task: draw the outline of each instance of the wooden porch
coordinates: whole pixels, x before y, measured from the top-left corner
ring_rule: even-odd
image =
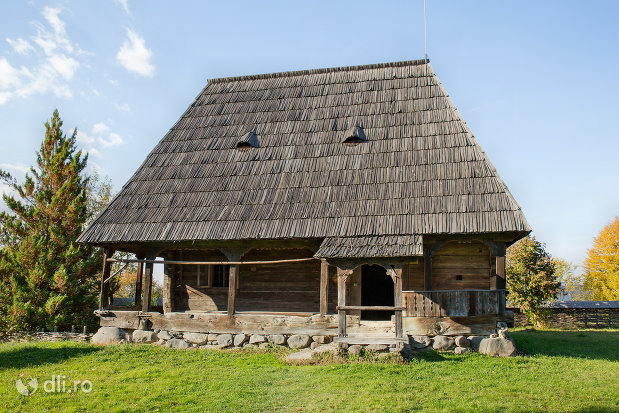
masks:
[[[492,334],[498,321],[511,321],[509,313],[505,311],[504,244],[496,245],[488,241],[484,243],[467,240],[454,244],[428,244],[423,257],[328,259],[314,259],[312,249],[243,249],[229,250],[222,248],[188,254],[183,251],[167,251],[163,261],[155,260],[156,255],[137,256],[136,293],[131,306],[114,307],[109,298],[109,284],[113,251],[107,249],[101,286],[100,316],[102,326],[114,326],[130,329],[170,329],[180,331],[226,333],[242,332],[260,334],[298,333],[337,336],[339,340],[353,343],[378,340],[387,343],[406,340],[407,335],[451,335]],[[385,305],[374,305],[362,299],[364,276],[381,272],[382,282],[389,285],[389,302]],[[164,265],[162,308],[151,304],[153,264]],[[370,312],[388,312],[381,322],[368,321],[361,316]],[[225,270],[217,286],[213,282],[213,265]],[[446,289],[450,286],[480,286],[476,288]],[[198,267],[210,267],[203,278]],[[287,283],[278,291],[274,284]]]

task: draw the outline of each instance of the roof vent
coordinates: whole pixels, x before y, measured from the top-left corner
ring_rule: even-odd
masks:
[[[354,126],[346,131],[345,135],[345,139],[343,143],[348,146],[355,146],[362,142],[368,141],[365,134],[363,128],[358,126]]]
[[[259,147],[259,144],[257,136],[255,130],[250,132],[249,132],[245,135],[238,141],[236,145],[236,149],[239,150],[243,151],[248,150],[252,147],[256,147],[255,148]]]

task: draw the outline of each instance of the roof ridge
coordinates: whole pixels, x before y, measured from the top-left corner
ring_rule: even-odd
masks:
[[[415,66],[429,63],[429,60],[423,59],[416,60],[412,60],[393,62],[351,66],[346,66],[327,68],[309,69],[305,70],[278,72],[263,74],[247,75],[231,77],[218,78],[208,79],[209,84],[230,82],[234,81],[253,80],[273,78],[299,76],[313,74],[330,73],[344,71],[354,71],[372,69],[376,69],[394,67]]]

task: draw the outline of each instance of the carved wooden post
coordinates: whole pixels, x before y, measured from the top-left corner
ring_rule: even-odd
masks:
[[[325,260],[321,261],[320,286],[320,315],[325,316],[328,312],[328,277],[329,265]]]
[[[394,306],[400,308],[403,306],[402,289],[402,266],[391,266],[394,268],[390,270],[391,276],[394,282]],[[395,333],[397,338],[403,338],[402,313],[402,309],[397,309],[399,310],[395,310]]]
[[[134,305],[137,306],[141,305],[142,295],[142,284],[144,268],[144,263],[139,261],[137,268],[135,290]],[[136,258],[140,260],[144,259],[144,255],[136,255]]]
[[[344,270],[338,267],[337,271],[338,279],[338,307],[346,307],[346,282],[348,278],[352,273],[352,270]],[[338,335],[341,337],[347,337],[346,328],[346,309],[338,309]]]
[[[146,263],[145,268],[143,280],[142,307],[142,312],[148,312],[150,308],[150,304],[152,292],[152,283],[153,267],[153,263]],[[147,256],[146,260],[152,260],[156,257],[149,257]]]
[[[237,284],[237,280],[239,269],[239,264],[234,264],[229,266],[229,278],[228,299],[227,312],[229,316],[235,314],[236,308]]]
[[[109,281],[107,281],[110,276],[112,263],[106,261],[113,256],[114,251],[110,249],[105,249],[103,255],[103,267],[101,283],[99,310],[103,311],[108,304],[109,292]]]
[[[175,270],[174,265],[170,264],[164,264],[163,296],[163,310],[164,314],[174,311],[174,304],[175,278]],[[173,259],[176,259],[176,254],[172,254]]]

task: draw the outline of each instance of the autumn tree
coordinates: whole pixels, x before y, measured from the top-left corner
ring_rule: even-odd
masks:
[[[555,300],[562,287],[556,274],[556,265],[549,253],[545,250],[545,246],[533,237],[527,236],[507,249],[506,272],[508,296],[509,301],[518,306],[522,312],[528,316],[532,324],[543,327],[547,313],[543,306],[544,302]]]
[[[36,166],[31,168],[23,183],[18,183],[8,172],[0,170],[0,177],[16,194],[2,196],[8,211],[0,213],[0,280],[2,293],[0,300],[0,329],[32,329],[57,326],[66,328],[72,325],[93,324],[96,320],[92,314],[97,302],[98,280],[97,276],[102,266],[101,257],[92,247],[75,243],[88,217],[87,197],[88,178],[84,175],[88,157],[76,149],[76,129],[69,138],[62,131],[62,122],[56,109],[50,121],[45,123],[45,136],[36,157]]]
[[[560,281],[562,286],[562,292],[567,300],[587,300],[591,299],[591,291],[585,287],[585,278],[584,274],[580,273],[577,266],[570,262],[560,258],[552,258],[556,269],[555,274]]]
[[[619,217],[615,217],[615,219],[605,226],[594,240],[592,248],[588,250],[588,254],[585,263],[585,288],[592,291],[592,299],[597,300],[619,300]]]

